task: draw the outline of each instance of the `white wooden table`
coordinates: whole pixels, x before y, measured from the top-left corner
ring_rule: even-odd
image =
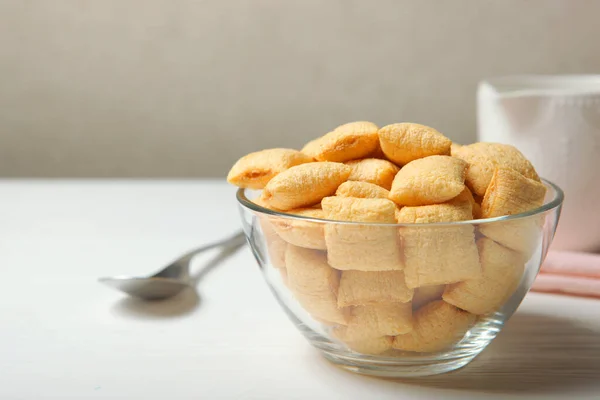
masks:
[[[167,302],[148,304],[129,299],[95,282],[98,276],[128,273],[143,274],[153,271],[182,252],[201,243],[226,236],[240,226],[233,188],[219,181],[0,181],[0,399],[72,398],[171,399],[409,399],[420,398],[469,399],[491,398],[600,399],[600,301],[529,293],[522,306],[497,339],[471,364],[458,372],[416,380],[385,380],[350,374],[330,364],[305,342],[272,298],[247,247],[206,273],[198,285],[199,297],[189,292]],[[215,253],[197,260],[199,270],[209,265]]]

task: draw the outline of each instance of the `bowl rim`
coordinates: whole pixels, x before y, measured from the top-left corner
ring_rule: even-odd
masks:
[[[547,179],[541,178],[541,180],[544,185],[553,189],[555,194],[553,198],[539,207],[522,213],[482,219],[476,219],[450,222],[428,223],[398,223],[392,224],[388,223],[366,222],[344,221],[324,219],[291,214],[280,211],[272,210],[261,206],[248,199],[245,193],[247,189],[239,187],[235,195],[240,205],[253,211],[275,217],[321,223],[346,225],[350,225],[400,227],[421,227],[444,226],[480,225],[504,221],[512,221],[519,220],[541,214],[557,208],[561,206],[564,200],[564,192],[560,187]]]

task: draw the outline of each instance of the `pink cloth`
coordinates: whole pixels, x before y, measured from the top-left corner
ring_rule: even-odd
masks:
[[[588,277],[600,279],[600,254],[560,251],[552,251],[548,253],[540,272],[561,275]]]
[[[538,275],[532,287],[531,291],[566,294],[575,296],[594,297],[600,298],[600,279],[594,279],[561,275],[547,274],[542,274]]]
[[[576,296],[595,297],[600,298],[600,254],[585,253],[561,251],[551,251],[548,254],[539,274],[532,287],[531,291],[558,293]]]

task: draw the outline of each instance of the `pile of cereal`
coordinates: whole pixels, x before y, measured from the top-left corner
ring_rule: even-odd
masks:
[[[314,319],[331,327],[332,335],[359,353],[380,354],[392,349],[421,352],[439,351],[459,341],[479,316],[489,314],[502,306],[518,287],[526,262],[538,241],[541,230],[540,221],[530,219],[483,225],[477,228],[470,224],[427,226],[432,223],[456,222],[521,213],[542,206],[546,190],[530,162],[513,146],[493,143],[456,144],[433,128],[413,123],[398,123],[379,128],[371,122],[360,121],[342,125],[305,145],[301,151],[277,148],[251,153],[238,160],[228,174],[228,181],[238,187],[263,190],[255,202],[263,207],[289,214],[324,220],[322,222],[262,215],[261,223],[272,265],[280,270],[292,295]],[[366,224],[336,224],[325,220],[359,222]]]

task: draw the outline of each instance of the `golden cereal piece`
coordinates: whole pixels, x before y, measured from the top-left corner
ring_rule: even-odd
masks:
[[[290,210],[313,205],[319,202],[323,198],[334,194],[339,185],[346,181],[350,174],[351,168],[341,163],[327,162],[312,162],[293,167],[281,173],[271,180],[266,186],[262,195],[266,204],[280,210]]]
[[[286,268],[285,261],[285,255],[287,247],[287,242],[281,239],[275,232],[272,228],[269,233],[265,232],[267,230],[263,228],[263,232],[265,233],[265,237],[267,249],[269,255],[269,259],[271,263],[275,268],[284,269]]]
[[[466,201],[472,205],[476,203],[475,199],[472,193],[469,188],[465,186],[463,190],[454,200],[465,201]]]
[[[463,146],[463,145],[456,143],[453,142],[451,145],[451,149],[450,153],[453,157],[456,153],[456,152],[460,150]]]
[[[253,202],[259,206],[270,210],[281,212],[282,211],[278,209],[269,205],[265,199],[264,195],[264,191],[262,191],[260,195],[255,199],[251,201]],[[266,219],[270,220],[271,216],[267,215],[260,215]]]
[[[409,288],[416,288],[424,286],[453,283],[468,279],[477,278],[480,274],[480,267],[477,250],[474,240],[474,230],[472,226],[466,224],[465,226],[420,228],[421,229],[407,228],[403,229],[401,233],[404,239],[405,257],[405,275],[406,283]]]
[[[417,310],[424,305],[432,301],[442,299],[442,295],[447,285],[433,285],[431,286],[423,286],[415,289],[412,301],[413,310]]]
[[[284,268],[279,268],[277,269],[280,275],[281,279],[285,286],[287,286],[287,270]]]
[[[544,219],[544,215],[536,215],[512,221],[500,221],[479,225],[479,229],[480,233],[504,246],[521,254],[524,259],[528,260],[542,242],[542,234]]]
[[[482,274],[479,278],[467,280],[447,286],[443,295],[443,300],[452,305],[476,315],[486,314],[494,311],[501,307],[507,298],[511,296],[520,281],[524,271],[524,261],[521,255],[502,246],[487,238],[482,238],[477,241],[482,268]]]
[[[398,212],[398,223],[411,224],[421,224],[447,222],[452,222],[468,220],[472,219],[472,206],[467,194],[464,190],[459,196],[445,203],[432,205],[418,206],[410,206],[402,207]]]
[[[473,204],[473,215],[474,219],[480,219],[482,218],[481,211],[481,204],[483,200],[483,196],[479,196],[474,194],[470,192],[472,196],[474,201]]]
[[[544,185],[534,180],[525,177],[514,170],[503,168],[497,168],[492,178],[481,205],[481,218],[487,218],[522,213],[540,207],[544,201],[546,190]],[[537,215],[513,221],[502,221],[480,225],[480,232],[484,235],[511,249],[521,253],[527,260],[541,241],[543,222],[543,216]]]
[[[319,142],[321,138],[317,138],[307,142],[301,150],[301,152],[310,158],[314,160],[316,160],[313,155],[318,153],[320,144]]]
[[[413,327],[413,331],[407,334],[396,336],[393,343],[393,348],[406,351],[421,352],[435,352],[443,350],[460,341],[470,327],[475,321],[475,316],[459,309],[441,300],[437,300],[429,303],[419,309],[414,316]]]
[[[365,305],[369,305],[381,303],[409,302],[413,296],[413,290],[406,287],[404,275],[403,271],[377,271],[369,272],[348,270],[342,272],[338,293],[338,307]]]
[[[322,208],[327,218],[331,220],[371,223],[395,223],[394,218],[394,214],[396,207],[394,203],[388,199],[374,198],[361,198],[332,196],[324,198],[321,203]]]
[[[477,219],[481,218],[481,210],[480,205],[475,198],[469,188],[465,186],[464,192],[460,192],[462,193],[450,202],[455,203],[464,201],[468,202],[471,206],[472,214],[472,219]]]
[[[410,332],[413,328],[412,315],[412,308],[410,303],[382,303],[382,304],[359,306],[353,308],[347,325],[346,336],[350,341],[355,341],[368,338],[372,338],[384,336],[393,336]]]
[[[488,218],[500,216],[516,214],[531,210],[539,207],[543,204],[546,192],[546,188],[542,183],[527,178],[518,172],[508,168],[496,168],[485,194],[481,207],[481,214],[483,218]]]
[[[391,349],[393,340],[393,337],[389,336],[385,336],[372,338],[359,338],[361,339],[352,338],[347,332],[347,327],[343,326],[335,326],[332,331],[332,335],[346,344],[347,347],[354,351],[359,353],[377,355],[385,352]]]
[[[387,337],[374,338],[370,338],[351,342],[347,342],[346,345],[352,350],[359,353],[364,354],[378,355],[390,350],[393,342],[393,337]]]
[[[405,265],[405,278],[408,288],[454,283],[466,279],[473,279],[480,275],[480,266],[477,248],[475,242],[473,225],[467,225],[420,227],[414,226],[401,228],[400,233],[404,243]],[[399,212],[398,223],[424,224],[470,220],[472,216],[471,204],[464,193],[444,204],[414,207],[403,207]]]
[[[437,204],[453,199],[465,189],[464,183],[467,165],[463,160],[448,156],[430,156],[409,162],[395,176],[390,193],[390,199],[400,205],[415,206]]]
[[[395,218],[397,223],[402,223],[401,221],[403,217],[402,216],[400,212],[402,207],[397,206],[395,212]]]
[[[321,319],[313,316],[313,319],[325,326],[330,327],[341,327],[344,325],[338,325],[338,324],[334,322]],[[342,310],[345,312],[348,310]]]
[[[465,189],[460,193],[461,194],[454,199],[453,198],[453,202],[460,201],[467,201],[471,206],[473,218],[475,219],[475,210],[476,206],[479,210],[478,213],[480,213],[479,205],[476,201],[472,193],[469,188],[465,186]]]
[[[313,161],[310,157],[296,150],[281,148],[274,148],[251,153],[239,159],[230,170],[227,177],[228,182],[238,187],[256,189],[263,189],[271,179],[280,173],[294,166],[306,163]]]
[[[330,223],[325,226],[325,237],[330,265],[336,269],[344,270],[379,271],[399,270],[403,268],[401,251],[398,241],[397,228],[393,226],[386,226],[351,224],[340,224]],[[396,205],[388,199],[366,199],[335,196],[324,198],[321,203],[327,219],[341,221],[395,224]]]
[[[339,284],[339,272],[330,267],[327,262],[327,258],[324,252],[288,245],[285,259],[287,270],[287,283],[290,290],[293,295],[305,310],[316,318],[341,324],[347,324],[347,316],[343,310],[337,307],[337,292]]]
[[[382,187],[385,189],[389,190],[395,177],[399,170],[397,166],[386,160],[371,158],[361,159],[347,162],[345,163],[353,169],[348,179],[350,181],[359,181],[371,183]]]
[[[265,240],[270,263],[276,268],[285,270],[285,253],[287,245],[287,242],[280,237],[275,230],[272,224],[272,219],[275,218],[264,214],[258,214],[259,223]],[[252,201],[256,204],[262,207],[268,208],[264,203],[262,196]]]
[[[336,196],[346,197],[367,198],[382,198],[387,199],[389,195],[389,191],[377,185],[370,183],[366,182],[352,181],[347,181],[339,186],[336,192]]]
[[[378,128],[374,123],[363,121],[359,121],[342,125],[325,135],[306,144],[302,150],[303,153],[319,161],[329,161],[342,162],[365,157],[376,150],[378,142]]]
[[[519,150],[512,146],[504,144],[479,142],[466,146],[462,146],[453,156],[464,160],[469,164],[466,175],[466,183],[476,195],[483,196],[487,189],[494,174],[495,169],[500,167],[513,169],[528,178],[538,181],[540,180],[533,166],[522,154]]]
[[[296,246],[312,249],[322,250],[326,249],[324,230],[325,223],[314,222],[298,219],[273,217],[271,221],[274,229],[281,238],[287,242]],[[312,218],[325,219],[323,209],[309,208],[303,208],[301,209],[291,210],[286,212],[289,214]]]
[[[379,138],[381,147],[384,153],[389,160],[399,165],[403,165],[407,164],[411,161],[433,155],[449,155],[452,141],[433,128],[418,124],[412,123],[397,123],[383,127],[379,131]]]

